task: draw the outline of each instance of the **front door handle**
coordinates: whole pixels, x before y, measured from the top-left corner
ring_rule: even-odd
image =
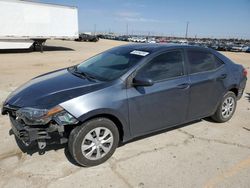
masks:
[[[179,85],[176,87],[179,89],[186,89],[190,87],[190,84],[188,83],[184,83]]]

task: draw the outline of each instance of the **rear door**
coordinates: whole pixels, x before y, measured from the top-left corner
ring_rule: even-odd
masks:
[[[154,85],[145,87],[130,87],[127,91],[129,107],[129,114],[131,129],[131,131],[135,137],[136,136],[149,132],[171,126],[185,121],[187,111],[188,99],[188,93],[189,89],[188,77],[184,71],[184,55],[182,50],[173,50],[175,51],[166,52],[156,57],[149,62],[142,68],[141,68],[137,74],[141,77],[151,78],[154,81]]]
[[[213,113],[225,90],[224,82],[227,76],[225,68],[224,63],[213,54],[210,51],[197,49],[186,49],[186,55],[188,62],[188,68],[190,83],[190,97],[188,115],[188,120],[192,120],[210,115]]]

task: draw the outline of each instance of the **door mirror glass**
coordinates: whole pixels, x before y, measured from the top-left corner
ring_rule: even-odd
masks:
[[[133,86],[152,86],[154,83],[151,79],[143,77],[137,76],[133,79]]]

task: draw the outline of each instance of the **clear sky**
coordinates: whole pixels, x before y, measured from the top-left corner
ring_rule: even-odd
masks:
[[[250,0],[74,0],[70,1],[64,0],[37,0],[40,2],[52,3],[56,4],[76,6],[78,7],[79,15],[79,30],[82,32],[93,32],[96,24],[96,31],[101,32],[113,32],[126,34],[128,25],[129,34],[161,34],[173,36],[185,36],[186,23],[189,22],[189,36],[194,37],[209,37],[218,38],[227,37],[225,38],[233,37],[250,39]]]

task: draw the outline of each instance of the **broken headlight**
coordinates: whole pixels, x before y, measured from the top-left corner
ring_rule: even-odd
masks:
[[[16,113],[17,119],[22,120],[23,120],[24,123],[28,125],[44,125],[50,122],[52,119],[56,121],[59,125],[74,124],[78,122],[72,115],[67,112],[60,106],[57,106],[49,110],[45,109],[41,109],[31,108],[26,107],[19,109]]]
[[[70,114],[64,110],[64,111],[61,112],[55,115],[53,118],[59,125],[75,124],[78,123],[77,119],[76,119]]]

